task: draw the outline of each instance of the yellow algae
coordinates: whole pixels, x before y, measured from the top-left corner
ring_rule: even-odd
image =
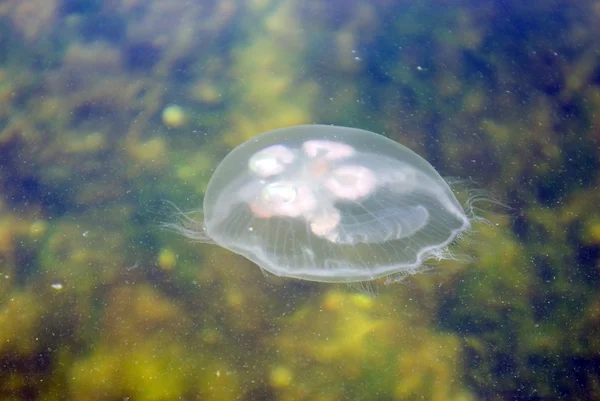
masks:
[[[518,265],[518,259],[521,253],[518,247],[518,243],[510,236],[503,233],[499,233],[497,229],[490,225],[483,224],[477,229],[477,234],[480,239],[481,245],[475,249],[477,256],[477,265],[481,267],[488,266],[493,266],[501,262],[508,265]]]
[[[216,163],[215,156],[206,151],[198,151],[190,159],[189,163],[194,169],[200,173],[206,174],[212,171]]]
[[[213,328],[208,328],[201,331],[200,336],[203,342],[210,345],[214,345],[220,342],[221,340],[221,335],[218,330],[217,330]]]
[[[78,138],[79,137],[74,138],[69,142],[68,146],[65,150],[68,152],[78,153],[83,152],[89,152],[101,150],[105,146],[106,142],[105,134],[98,132],[94,132]]]
[[[565,89],[563,95],[565,97],[570,96],[574,93],[581,93],[583,86],[588,84],[590,77],[594,72],[597,67],[597,60],[595,52],[590,50],[580,55],[573,64],[569,66],[565,72],[565,76],[566,80],[565,85]]]
[[[202,373],[198,381],[198,399],[203,399],[213,401],[230,401],[239,398],[240,392],[240,380],[237,371],[226,362],[218,361],[220,362],[204,362],[202,369]]]
[[[594,218],[585,222],[582,239],[585,243],[592,244],[600,244],[600,219]]]
[[[217,86],[209,82],[201,81],[194,85],[190,89],[190,97],[193,99],[208,105],[214,105],[219,104],[222,100],[222,96],[221,92]]]
[[[11,254],[14,250],[14,239],[15,229],[14,224],[12,219],[5,218],[0,220],[0,254]]]
[[[196,177],[197,173],[195,168],[189,165],[184,165],[179,167],[178,167],[176,171],[176,175],[180,180],[187,181],[191,180]]]
[[[269,382],[273,387],[278,388],[285,387],[289,386],[292,382],[292,378],[293,378],[291,370],[285,366],[280,365],[272,368],[269,373]]]
[[[453,73],[448,72],[440,73],[440,77],[438,79],[437,91],[441,96],[448,97],[455,96],[462,91],[462,84],[461,80],[456,77]]]
[[[575,346],[584,357],[586,340],[599,351],[597,301],[586,309],[585,303],[595,297],[594,246],[600,243],[600,222],[595,211],[597,152],[577,141],[599,135],[588,128],[600,125],[597,60],[579,46],[533,46],[521,55],[522,74],[515,73],[514,57],[469,52],[494,37],[501,46],[505,39],[486,23],[493,8],[445,13],[442,19],[431,19],[442,37],[431,37],[427,23],[404,35],[406,26],[419,26],[410,9],[394,22],[371,31],[351,15],[361,6],[351,2],[341,15],[325,3],[255,0],[240,7],[233,1],[219,2],[218,7],[162,1],[108,1],[101,11],[100,20],[124,25],[127,42],[83,37],[76,46],[69,46],[69,35],[60,35],[57,45],[67,53],[53,53],[52,46],[12,51],[15,36],[8,29],[7,62],[0,74],[0,119],[6,120],[0,136],[6,153],[5,212],[13,215],[0,220],[0,253],[3,273],[12,276],[0,290],[0,349],[10,365],[27,372],[7,374],[1,393],[13,400],[24,394],[42,400],[64,397],[76,400],[219,399],[262,398],[325,401],[348,399],[431,399],[465,401],[473,398],[458,389],[463,373],[477,391],[515,394],[515,377],[540,390],[548,377],[556,377],[552,366],[522,379],[527,355],[545,355],[559,343],[560,332],[521,321],[534,314],[566,330],[576,345],[566,342],[554,365],[565,368]],[[287,294],[277,299],[255,283],[263,280],[240,260],[209,251],[186,263],[198,286],[156,270],[182,268],[174,250],[160,244],[144,256],[139,237],[153,231],[149,219],[131,219],[132,213],[104,227],[103,216],[115,215],[106,201],[144,214],[145,204],[123,195],[125,190],[160,198],[173,176],[200,194],[224,149],[273,128],[325,119],[384,126],[387,134],[406,135],[405,142],[437,154],[436,148],[459,147],[451,156],[437,155],[451,174],[474,175],[474,179],[500,187],[526,209],[514,226],[522,242],[489,227],[481,227],[469,269],[440,284],[438,272],[415,278],[418,289],[411,285],[382,289],[400,303],[318,286],[281,285]],[[154,133],[185,126],[190,110],[164,118],[164,100],[177,91],[204,105],[214,120],[197,120],[214,137],[207,142],[182,129],[177,137],[157,139]],[[477,364],[463,369],[456,341],[427,328],[450,315],[472,350],[478,344]],[[533,330],[511,356],[511,371],[487,374],[478,367],[506,349],[504,339]],[[160,70],[127,71],[128,47],[140,43],[158,51]],[[46,22],[23,29],[23,15],[36,22],[33,4],[47,4],[42,0],[26,0],[27,7],[0,5],[1,13],[10,19],[13,8],[21,13],[16,28],[27,36],[41,32],[54,39]],[[531,75],[529,59],[546,61],[560,95],[548,94],[538,85],[547,77]],[[546,199],[541,186],[560,190],[560,199],[579,198],[580,203],[537,210],[533,202]],[[94,7],[85,13],[67,9],[66,24],[85,33],[96,19]],[[573,43],[588,43],[595,31],[580,24],[563,35]],[[172,21],[181,9],[189,15],[173,32],[157,29],[147,21]],[[22,289],[46,290],[45,299],[64,299],[65,313]],[[372,3],[377,20],[397,10],[392,1]],[[73,365],[56,360],[57,347],[70,350],[82,359]],[[244,40],[228,40],[227,15],[233,16]],[[348,80],[339,70],[352,72],[368,62],[373,74]],[[178,61],[193,63],[181,82],[171,68]],[[354,63],[351,54],[357,40],[365,51],[363,63]],[[583,333],[578,326],[578,315],[595,308]],[[152,180],[126,173],[143,169],[154,165]],[[471,133],[480,132],[478,123],[486,134],[483,143],[470,144]],[[466,283],[468,287],[453,305],[444,301]],[[149,18],[128,18],[143,2]],[[49,388],[50,380],[71,380],[69,388]],[[424,74],[413,71],[419,59],[433,66]],[[66,284],[60,294],[46,289],[55,279]],[[435,138],[426,138],[432,113],[436,114]],[[545,269],[556,271],[559,283],[545,282]],[[205,61],[219,59],[219,67],[208,72]],[[440,93],[457,98],[448,104],[434,96]],[[191,314],[196,321],[185,330],[179,328]],[[39,213],[32,217],[21,207],[25,202]],[[590,193],[569,191],[572,185],[588,188]],[[527,41],[540,40],[540,31],[534,29]],[[539,6],[535,13],[542,18],[550,9]],[[444,46],[454,47],[445,58],[439,58]],[[454,122],[445,117],[449,110],[458,111]],[[44,347],[33,341],[39,330]],[[115,285],[133,288],[129,291],[115,291]],[[528,307],[518,310],[509,304],[523,303]],[[593,18],[600,16],[600,4],[595,6]],[[210,36],[217,40],[192,43]],[[192,147],[205,149],[194,156]],[[495,316],[506,301],[501,318]],[[267,395],[251,393],[256,387]],[[539,398],[554,398],[546,391]],[[176,291],[182,282],[187,291]]]
[[[437,336],[422,330],[418,330],[413,333],[410,349],[398,354],[397,373],[397,382],[395,388],[395,396],[397,400],[411,399],[454,400],[471,399],[469,395],[460,388],[460,377],[457,377],[457,373],[460,369],[460,344],[456,336]]]
[[[122,372],[124,385],[131,393],[136,394],[139,399],[152,401],[157,400],[171,400],[181,398],[186,389],[187,376],[180,371],[174,361],[185,362],[185,350],[180,342],[150,341],[146,340],[141,346],[137,346],[135,350],[131,355],[127,355],[121,362],[123,366]]]
[[[312,314],[307,310],[303,314],[301,310],[296,314],[298,335],[293,344],[285,344],[284,347],[290,346],[297,347],[295,352],[302,350],[310,357],[321,363],[329,364],[333,363],[342,364],[351,369],[360,365],[360,361],[367,356],[371,339],[381,330],[385,330],[386,321],[371,316],[369,312],[354,302],[354,295],[341,292],[327,294],[323,303],[324,307],[323,313],[316,315]],[[309,331],[320,331],[320,337],[302,340],[303,336],[308,335],[301,326],[309,324],[313,327]]]
[[[36,297],[29,293],[13,291],[11,294],[3,298],[0,304],[0,354],[7,355],[11,354],[26,355],[33,353],[39,345],[36,335],[41,319],[43,304]]]
[[[70,370],[71,384],[71,390],[75,400],[93,399],[99,393],[107,395],[113,398],[121,398],[126,395],[137,399],[154,401],[176,399],[181,397],[186,388],[185,382],[189,379],[173,364],[173,360],[185,365],[185,352],[181,344],[165,339],[158,340],[140,336],[134,343],[113,347],[101,346],[91,355],[85,359],[75,362]]]
[[[485,104],[485,97],[480,90],[470,90],[464,98],[463,102],[463,106],[464,110],[470,113],[476,113],[482,110]]]
[[[14,3],[14,9],[9,15],[13,26],[28,43],[33,43],[43,38],[55,25],[59,15],[60,6],[58,0],[24,0]]]
[[[161,137],[156,137],[143,142],[128,147],[128,151],[135,160],[146,165],[153,164],[159,167],[165,164],[166,160],[165,160],[168,149],[165,139]]]
[[[91,71],[120,75],[121,69],[121,57],[118,49],[102,41],[97,41],[90,43],[71,42],[64,55],[62,66],[70,73],[81,74],[89,73]]]
[[[93,399],[93,396],[101,392],[107,396],[117,397],[119,394],[122,380],[120,370],[123,356],[119,351],[101,346],[96,348],[96,352],[87,359],[77,360],[72,363],[69,373],[70,381],[70,391],[74,400],[86,400]]]
[[[184,110],[180,106],[176,105],[169,105],[163,109],[162,114],[162,120],[165,125],[170,128],[179,128],[183,126],[187,123],[187,116]]]
[[[123,237],[117,233],[109,234],[109,231],[102,228],[102,223],[108,223],[107,209],[102,214],[104,221],[100,222],[96,221],[88,227],[80,220],[76,222],[61,222],[52,231],[45,243],[43,252],[40,257],[40,269],[51,280],[58,280],[64,283],[68,283],[69,288],[80,294],[88,294],[92,289],[97,287],[98,280],[108,285],[116,276],[123,263]]]
[[[114,289],[110,295],[110,301],[106,308],[104,324],[107,335],[107,340],[116,343],[134,340],[142,331],[146,335],[173,335],[185,329],[187,322],[186,316],[177,304],[157,291],[149,285],[140,285],[135,287],[125,286]]]
[[[367,344],[369,340],[384,323],[383,321],[378,321],[367,315],[355,313],[351,315],[346,315],[345,319],[337,321],[337,325],[332,341],[323,343],[318,347],[314,349],[316,359],[323,361],[329,361],[333,359],[343,359],[349,361],[352,366],[357,360],[363,357],[367,354]]]
[[[358,71],[361,64],[358,62],[355,50],[357,48],[354,34],[349,31],[341,31],[336,35],[335,40],[337,56],[337,65],[341,70],[341,71],[354,73]]]
[[[299,34],[302,30],[297,28],[295,3],[287,1],[280,4],[265,21],[265,26],[269,33],[260,32],[250,38],[246,47],[236,49],[234,56],[236,74],[243,78],[238,80],[234,91],[238,94],[236,109],[231,115],[232,119],[231,127],[223,138],[228,146],[233,147],[259,134],[276,128],[311,122],[311,112],[319,87],[313,82],[301,78],[302,64],[302,51],[305,43]]]
[[[227,305],[231,308],[235,309],[239,309],[245,305],[245,298],[243,294],[239,291],[238,290],[230,289],[226,294],[226,299]]]
[[[358,293],[354,294],[351,294],[350,297],[354,305],[363,310],[367,310],[372,308],[374,304],[374,301],[372,297],[366,294]]]
[[[273,3],[273,0],[250,0],[249,5],[254,12],[261,11]]]
[[[189,353],[182,341],[173,341],[173,338],[182,338],[188,329],[186,315],[168,299],[149,286],[124,286],[115,290],[109,295],[102,324],[104,335],[99,339],[92,352],[73,364],[69,375],[71,379],[71,392],[76,400],[89,399],[100,393],[109,395],[112,399],[127,396],[142,400],[166,400],[180,398],[189,386],[190,376],[182,371],[181,367],[189,365]]]
[[[480,47],[484,36],[479,30],[475,29],[466,29],[459,33],[462,44],[464,44],[465,48],[476,50]]]
[[[250,269],[251,262],[242,259],[237,255],[217,247],[214,247],[204,254],[206,260],[212,261],[197,272],[195,278],[200,288],[205,288],[209,286],[218,288],[218,293],[211,295],[211,299],[216,299],[216,302],[211,301],[212,311],[222,317],[221,322],[232,330],[239,332],[261,332],[267,323],[270,315],[265,314],[265,308],[272,300],[268,299],[265,290],[265,282],[261,278],[261,273],[259,269]]]
[[[225,142],[229,147],[233,148],[246,141],[260,134],[271,130],[277,128],[303,124],[310,122],[310,114],[308,110],[303,107],[295,106],[291,104],[284,104],[282,105],[273,105],[265,119],[258,120],[251,115],[235,115],[232,119],[234,126],[237,128],[227,133],[223,136]]]
[[[87,249],[75,249],[71,254],[71,261],[77,264],[82,264],[87,260],[89,256],[88,255],[89,253]]]
[[[159,267],[164,270],[172,270],[176,266],[177,262],[177,255],[173,250],[169,248],[165,248],[160,251],[158,255],[157,260]]]
[[[6,369],[3,373],[3,379],[0,385],[0,390],[4,394],[8,394],[12,393],[17,394],[20,392],[26,391],[26,387],[30,378],[15,372],[11,372],[12,369]],[[7,398],[5,396],[1,398],[3,401],[22,400],[22,398]]]
[[[448,35],[449,32],[445,31],[440,31],[441,35],[440,40],[446,42],[450,41],[448,44],[457,49],[466,49],[477,50],[480,46],[485,37],[482,30],[476,25],[472,15],[462,10],[456,14],[456,25],[452,31],[456,30],[454,34]]]
[[[407,314],[388,318],[380,317],[384,306],[395,302],[390,299],[375,299],[366,294],[352,293],[334,290],[328,292],[320,303],[312,307],[308,305],[297,311],[290,317],[285,330],[278,333],[277,339],[279,359],[270,371],[270,384],[275,387],[273,376],[276,368],[282,367],[294,373],[288,383],[287,376],[281,374],[284,385],[277,387],[282,399],[315,399],[319,397],[341,399],[346,394],[355,394],[352,383],[360,383],[362,396],[381,391],[391,399],[427,399],[470,400],[470,394],[462,392],[459,370],[460,344],[454,335],[438,336],[425,329]],[[431,386],[440,387],[432,390]],[[410,369],[414,365],[414,373]]]
[[[57,97],[48,97],[50,98],[36,99],[32,105],[34,110],[36,114],[41,121],[53,122],[64,123],[68,120],[68,112],[64,106],[64,100]]]
[[[269,34],[270,37],[275,37],[279,44],[284,44],[296,51],[305,46],[303,32],[297,18],[297,4],[293,1],[288,0],[280,2],[274,12],[273,12],[264,19],[264,25]]]
[[[133,313],[135,318],[141,320],[146,324],[150,324],[154,322],[164,322],[177,320],[179,316],[180,312],[177,307],[173,304],[171,300],[163,296],[145,284],[144,286],[138,286],[133,299],[129,300],[128,310]]]
[[[216,164],[215,155],[207,153],[206,151],[199,151],[190,156],[184,163],[176,168],[175,173],[178,179],[194,187],[198,193],[204,193],[209,180]]]
[[[480,127],[484,132],[488,133],[489,136],[493,138],[495,142],[503,145],[509,143],[514,140],[512,133],[511,127],[507,126],[508,125],[499,124],[492,120],[487,120],[483,119],[481,123]]]
[[[346,297],[344,293],[337,291],[329,291],[325,296],[324,301],[323,299],[322,305],[325,310],[332,311],[338,310],[343,307]]]

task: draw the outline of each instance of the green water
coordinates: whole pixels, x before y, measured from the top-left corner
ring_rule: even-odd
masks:
[[[266,401],[409,400],[600,400],[600,215],[599,166],[600,86],[600,4],[596,1],[484,1],[151,0],[24,0],[0,2],[0,400],[262,400]],[[432,263],[426,271],[389,286],[378,281],[366,287],[316,283],[265,276],[256,265],[222,248],[192,243],[159,227],[173,215],[162,206],[167,199],[185,210],[199,209],[211,174],[230,149],[259,134],[280,127],[314,123],[350,126],[384,134],[423,156],[444,176],[466,180],[494,195],[510,209],[481,204],[477,213],[490,220],[456,246],[465,259]]]

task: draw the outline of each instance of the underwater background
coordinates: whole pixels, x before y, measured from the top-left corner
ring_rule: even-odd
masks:
[[[0,400],[228,400],[266,401],[407,400],[600,400],[600,1],[427,0],[1,0],[0,5]],[[483,214],[492,223],[477,225],[475,234],[456,245],[470,255],[469,261],[441,261],[425,272],[388,286],[378,281],[365,288],[265,276],[258,267],[242,257],[215,246],[195,244],[159,227],[167,217],[156,205],[168,200],[185,210],[200,208],[207,183],[219,161],[234,147],[264,131],[306,123],[336,124],[379,132],[411,148],[433,164],[442,175],[470,180],[511,208]]]

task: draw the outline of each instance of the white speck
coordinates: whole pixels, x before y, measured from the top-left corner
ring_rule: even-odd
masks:
[[[359,57],[355,57],[354,60],[357,61],[361,61],[361,58]]]
[[[62,290],[63,288],[63,284],[59,282],[55,282],[51,284],[51,287],[56,290],[59,291],[57,290]]]
[[[217,370],[216,372],[216,376],[219,377],[220,377],[220,370]]]
[[[140,266],[140,262],[135,262],[134,264],[127,267],[126,269],[127,271],[131,271],[139,267]]]
[[[89,231],[85,231],[81,234],[85,237],[87,237],[89,233]]]

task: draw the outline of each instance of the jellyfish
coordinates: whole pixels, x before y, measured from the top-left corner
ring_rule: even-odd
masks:
[[[449,185],[427,161],[408,148],[382,135],[359,129],[325,125],[299,125],[263,133],[233,149],[219,164],[209,182],[203,201],[203,222],[184,218],[171,226],[188,238],[216,244],[246,257],[266,272],[279,276],[321,282],[361,282],[388,276],[404,276],[420,271],[428,260],[450,257],[449,246],[472,228],[471,219],[457,200]]]

